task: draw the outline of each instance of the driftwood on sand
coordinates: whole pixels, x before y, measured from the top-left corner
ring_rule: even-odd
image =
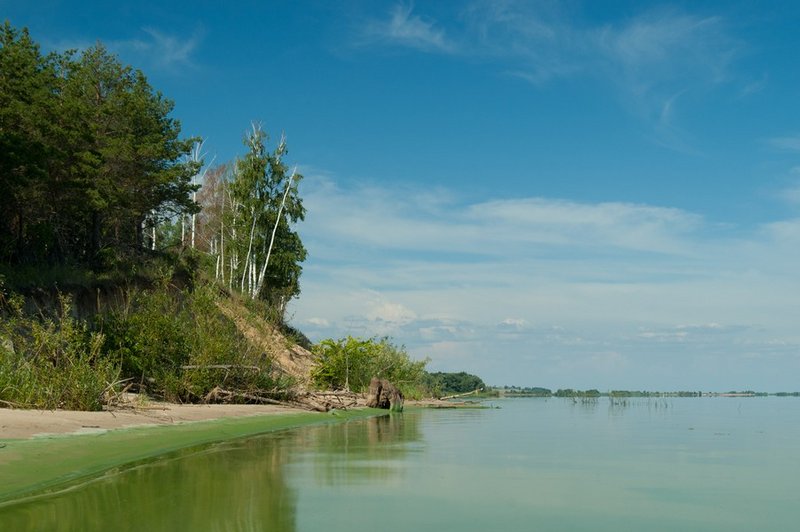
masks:
[[[271,404],[323,412],[327,412],[333,409],[343,410],[363,404],[363,399],[357,394],[350,392],[319,392],[307,391],[294,393],[284,400],[280,400],[268,397],[263,392],[257,393],[247,393],[222,389],[218,386],[210,391],[203,400],[207,403],[215,403],[246,402],[260,404]]]

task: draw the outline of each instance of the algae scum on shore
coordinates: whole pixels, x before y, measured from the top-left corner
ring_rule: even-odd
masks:
[[[125,467],[185,448],[253,436],[268,432],[290,429],[315,424],[333,423],[377,415],[385,415],[384,411],[369,409],[359,409],[332,413],[297,412],[268,414],[183,423],[178,425],[133,427],[95,433],[50,436],[26,439],[0,439],[0,469],[3,481],[0,485],[0,503],[11,501],[17,498],[76,482],[80,482],[114,468]]]

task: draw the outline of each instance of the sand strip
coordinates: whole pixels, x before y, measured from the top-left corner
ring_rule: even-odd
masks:
[[[108,411],[93,412],[60,410],[54,411],[11,409],[0,409],[0,440],[23,439],[40,436],[58,435],[124,428],[143,425],[165,425],[193,421],[205,421],[217,419],[255,415],[302,412],[304,410],[272,405],[184,405],[153,403],[154,404]]]

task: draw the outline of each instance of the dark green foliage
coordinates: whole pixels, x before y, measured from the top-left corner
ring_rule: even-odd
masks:
[[[37,264],[72,262],[101,268],[119,259],[142,253],[145,229],[151,224],[181,212],[192,212],[197,209],[190,196],[193,189],[190,180],[196,165],[184,161],[193,140],[180,140],[180,124],[169,116],[174,105],[153,89],[141,72],[123,65],[99,43],[76,57],[73,53],[42,55],[26,30],[16,31],[7,21],[0,32],[0,182],[3,193],[0,198],[0,262]]]
[[[388,338],[375,338],[365,339],[349,337],[338,340],[329,339],[321,342],[313,347],[313,352],[317,357],[317,364],[312,374],[313,381],[318,387],[334,389],[348,389],[360,392],[366,390],[372,377],[387,379],[399,388],[405,395],[413,397],[417,395],[423,384],[424,368],[428,360],[412,361],[403,347],[392,344]]]
[[[594,389],[582,391],[583,390],[563,389],[558,389],[553,395],[556,397],[568,397],[597,398],[602,395],[598,390]]]
[[[105,392],[109,391],[118,380],[119,370],[112,362],[101,355],[104,342],[104,335],[89,330],[85,322],[79,322],[71,317],[71,301],[63,296],[58,314],[55,318],[48,317],[37,319],[25,316],[22,311],[22,300],[18,296],[4,302],[5,316],[0,325],[0,405],[47,409],[100,410],[105,400]]]
[[[189,356],[189,346],[190,324],[187,316],[174,297],[164,290],[147,290],[134,295],[129,308],[114,313],[103,321],[102,328],[107,338],[107,353],[110,359],[118,362],[125,378],[133,379],[134,383],[158,395],[169,395],[168,384],[169,376],[178,373],[181,365],[187,363]]]
[[[148,289],[131,289],[125,305],[104,316],[96,316],[94,324],[73,318],[74,310],[68,297],[61,297],[61,306],[49,316],[44,314],[26,315],[22,296],[0,296],[0,406],[97,410],[124,387],[166,400],[184,402],[202,402],[216,386],[235,394],[228,400],[245,400],[248,394],[281,398],[291,382],[278,380],[272,375],[271,360],[264,352],[256,351],[218,307],[220,294],[214,285],[202,284],[192,289],[179,290],[168,284],[169,276],[161,285]]]
[[[507,396],[532,397],[549,397],[553,395],[551,390],[543,387],[520,387],[513,386],[503,388],[503,394]]]
[[[453,373],[439,372],[429,373],[426,379],[426,386],[436,395],[442,396],[483,390],[487,387],[480,377],[464,372]]]
[[[206,228],[206,247],[214,240],[214,250],[193,247],[204,235],[193,233],[191,250],[183,236],[187,214],[198,213],[192,181],[202,163],[199,151],[191,152],[195,139],[180,139],[180,123],[170,117],[174,104],[151,87],[143,73],[123,64],[100,43],[79,53],[43,54],[25,29],[19,31],[6,22],[0,30],[0,279],[10,291],[25,295],[26,315],[18,297],[0,299],[0,401],[22,406],[100,408],[104,392],[119,391],[117,377],[136,388],[169,400],[198,401],[218,385],[239,395],[253,393],[275,393],[276,387],[267,355],[256,352],[218,306],[224,287],[196,285],[199,270],[216,271],[217,281],[254,279],[253,268],[245,275],[248,264],[263,267],[274,227],[278,227],[261,288],[254,293],[263,307],[260,316],[272,316],[275,324],[282,327],[285,303],[300,292],[298,281],[306,251],[290,224],[303,219],[305,212],[296,188],[301,176],[291,177],[281,158],[287,152],[283,140],[273,154],[264,149],[265,134],[256,128],[248,140],[249,154],[237,164],[234,178],[217,182],[214,197],[222,200],[205,219],[216,222]],[[66,306],[50,317],[30,310],[63,289],[79,295],[80,308],[72,316]],[[101,294],[113,293],[123,299],[101,309]],[[230,246],[224,265],[219,254],[223,245]],[[289,191],[284,208],[280,207],[285,190]]]
[[[169,400],[185,402],[202,401],[215,386],[240,393],[273,393],[279,385],[270,374],[271,361],[265,354],[255,352],[233,323],[221,313],[217,306],[218,293],[212,285],[200,285],[193,292],[162,289],[141,291],[132,295],[130,306],[106,318],[102,326],[107,338],[107,357],[120,365],[124,377],[132,379],[135,387],[150,394]]]

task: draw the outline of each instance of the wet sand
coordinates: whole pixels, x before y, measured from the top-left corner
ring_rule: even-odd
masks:
[[[15,439],[26,439],[31,437],[92,432],[148,425],[167,425],[197,421],[207,421],[225,418],[259,415],[303,412],[304,410],[274,405],[185,405],[154,403],[155,404],[124,408],[108,411],[92,412],[59,410],[53,411],[0,408],[0,440]]]

